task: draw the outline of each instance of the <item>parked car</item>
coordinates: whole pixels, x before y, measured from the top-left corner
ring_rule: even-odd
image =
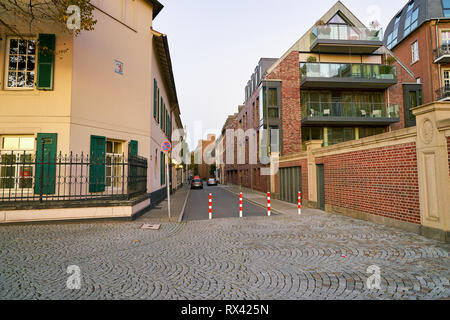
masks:
[[[217,186],[218,184],[216,179],[212,178],[210,178],[209,180],[208,178],[207,185],[210,186]]]
[[[196,178],[195,176],[191,183],[191,189],[203,189],[203,183],[200,177],[196,176]]]

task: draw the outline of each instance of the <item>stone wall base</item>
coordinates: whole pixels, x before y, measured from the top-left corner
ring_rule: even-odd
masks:
[[[58,208],[33,209],[23,210],[8,210],[2,211],[0,208],[0,224],[24,223],[41,222],[64,221],[100,220],[109,219],[133,220],[147,211],[148,211],[151,206],[151,200],[147,197],[139,202],[130,203],[126,205],[110,206],[84,207]]]
[[[387,226],[396,228],[421,235],[425,237],[445,242],[449,242],[450,238],[450,233],[440,230],[425,227],[421,225],[403,221],[397,220],[390,218],[376,215],[368,213],[335,206],[330,205],[326,205],[326,212],[332,214],[338,214],[346,216],[357,219],[368,221]]]

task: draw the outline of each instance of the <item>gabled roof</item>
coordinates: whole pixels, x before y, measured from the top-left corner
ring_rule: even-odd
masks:
[[[153,19],[157,18],[156,17],[161,11],[164,7],[159,1],[155,0],[145,0],[152,6],[153,10]]]
[[[318,19],[327,22],[334,17],[338,13],[342,16],[353,26],[360,28],[367,28],[341,1],[337,1],[322,17]],[[312,26],[284,55],[266,71],[267,73],[271,73],[291,52],[296,51],[310,51],[310,35],[316,26]]]
[[[170,105],[173,111],[177,114],[181,114],[179,107],[177,93],[173,71],[168,42],[166,35],[161,33],[157,31],[152,28],[151,31],[153,35],[153,40],[155,45],[155,49],[159,63],[163,79],[164,79],[166,87],[168,90],[168,94]]]

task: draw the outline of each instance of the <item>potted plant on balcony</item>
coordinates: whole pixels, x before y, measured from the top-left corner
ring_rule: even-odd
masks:
[[[328,25],[322,20],[318,20],[315,25],[316,27],[320,27],[320,34],[329,35],[330,35],[331,31],[331,27]]]

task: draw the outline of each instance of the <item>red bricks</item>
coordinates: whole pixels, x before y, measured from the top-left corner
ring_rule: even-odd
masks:
[[[299,56],[298,51],[293,51],[285,58],[281,62],[272,72],[264,78],[268,80],[282,80],[281,95],[281,100],[282,144],[282,155],[286,155],[302,151],[301,136],[301,120],[300,97],[300,79]]]
[[[316,163],[323,163],[325,171],[325,204],[381,216],[412,223],[420,224],[419,186],[418,181],[416,148],[415,143],[406,144],[328,156],[317,159]]]

